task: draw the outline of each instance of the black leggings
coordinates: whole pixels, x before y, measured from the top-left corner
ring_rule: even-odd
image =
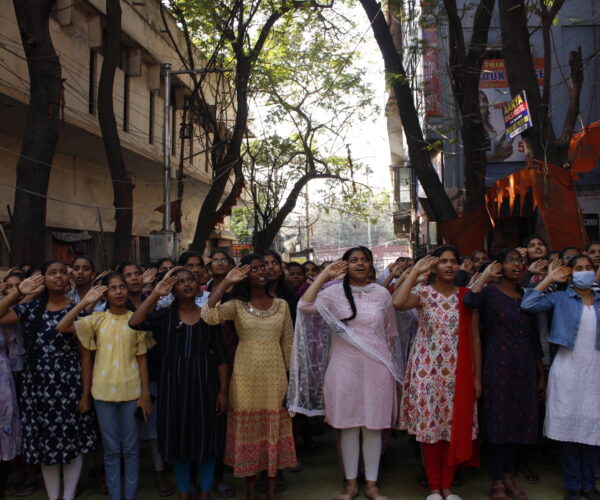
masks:
[[[490,457],[490,464],[492,480],[496,481],[504,479],[504,474],[511,474],[515,472],[519,447],[519,444],[493,444],[489,443]]]
[[[10,469],[10,462],[0,461],[0,498],[4,498]]]

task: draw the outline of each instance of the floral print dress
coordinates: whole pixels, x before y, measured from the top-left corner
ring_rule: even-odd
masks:
[[[459,305],[458,291],[447,298],[429,285],[419,285],[411,292],[420,297],[420,305],[418,309],[418,331],[411,350],[405,375],[401,405],[400,428],[415,436],[418,442],[433,444],[441,440],[451,441],[457,358],[458,351]],[[477,437],[478,432],[476,410],[474,404],[473,439]]]

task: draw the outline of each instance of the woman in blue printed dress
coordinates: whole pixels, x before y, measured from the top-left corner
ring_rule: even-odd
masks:
[[[82,349],[73,335],[62,335],[56,329],[57,322],[75,305],[65,294],[68,281],[67,265],[59,261],[50,261],[42,267],[42,276],[33,276],[23,281],[0,302],[0,324],[21,323],[27,350],[27,364],[23,374],[20,402],[23,439],[22,447],[25,460],[33,465],[40,463],[49,500],[74,500],[75,492],[83,462],[83,454],[93,450],[96,439],[92,416],[90,394],[91,380],[82,380],[82,363],[91,363],[91,357],[79,355]],[[24,303],[18,303],[24,296],[38,294],[36,299]],[[61,466],[62,464],[64,491],[60,497]]]

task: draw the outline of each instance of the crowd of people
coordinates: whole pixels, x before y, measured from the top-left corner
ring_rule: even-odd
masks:
[[[300,439],[305,450],[314,450],[313,435],[326,423],[334,429],[344,489],[335,500],[351,500],[359,494],[360,478],[364,479],[364,495],[373,500],[387,500],[378,487],[379,464],[393,434],[407,433],[420,458],[430,500],[461,500],[453,490],[459,469],[479,465],[484,454],[490,477],[490,500],[528,499],[527,493],[513,480],[519,471],[527,482],[540,482],[528,463],[528,451],[533,445],[558,450],[566,500],[600,499],[595,486],[600,440],[600,242],[552,251],[542,237],[533,235],[520,248],[504,248],[494,257],[481,249],[466,257],[451,246],[441,246],[420,258],[401,257],[377,276],[371,251],[363,245],[349,249],[336,262],[284,262],[276,251],[243,256],[238,264],[222,248],[205,257],[190,250],[176,260],[166,258],[146,267],[128,261],[98,273],[91,258],[82,254],[69,263],[53,260],[38,268],[28,263],[9,270],[0,283],[0,500],[10,493],[30,494],[40,470],[49,500],[74,500],[86,454],[93,463],[90,472],[111,500],[136,499],[140,469],[140,441],[148,441],[159,496],[175,494],[164,469],[172,466],[181,500],[208,499],[212,489],[223,499],[237,494],[223,478],[227,467],[246,484],[245,499],[255,500],[261,490],[272,500],[287,486],[282,471],[302,471],[296,452]]]

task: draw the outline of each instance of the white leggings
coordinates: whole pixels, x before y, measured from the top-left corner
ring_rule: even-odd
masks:
[[[80,476],[83,464],[83,456],[80,454],[68,464],[62,466],[63,472],[64,491],[63,496],[64,500],[74,500],[77,486]],[[58,500],[60,498],[60,471],[61,465],[49,465],[41,464],[41,469],[49,500]]]
[[[362,427],[356,427],[341,430],[341,451],[346,477],[346,479],[356,479],[358,475],[358,468],[360,452],[360,434],[362,429],[362,451],[365,469],[365,476],[367,481],[377,481],[380,457],[382,446],[382,435],[381,430],[373,430]]]

